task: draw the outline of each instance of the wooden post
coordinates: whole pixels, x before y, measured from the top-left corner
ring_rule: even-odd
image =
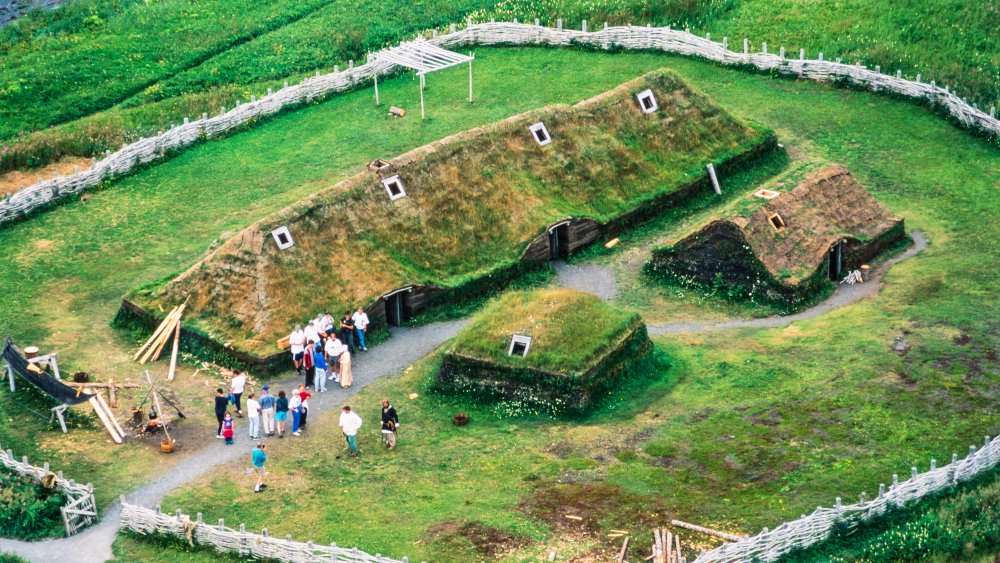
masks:
[[[421,118],[424,119],[425,117],[424,92],[424,76],[420,74],[420,83],[419,87],[420,91],[420,96]]]
[[[709,163],[707,166],[707,168],[713,189],[717,195],[721,195],[721,188],[717,179],[716,173],[713,164]]]
[[[378,86],[377,79],[377,72],[373,75],[374,87],[375,98],[376,106],[380,106],[380,102]]]
[[[473,70],[472,65],[474,57],[474,53],[470,51],[469,56],[473,58],[469,62],[468,74],[469,84],[469,95],[468,99],[469,103],[473,103]]]
[[[179,348],[180,329],[181,330],[179,319],[175,326],[175,331],[170,362],[168,370],[168,381],[173,381],[175,376],[177,360]]]

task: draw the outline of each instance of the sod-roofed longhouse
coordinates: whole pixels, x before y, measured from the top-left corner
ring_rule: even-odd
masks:
[[[870,195],[843,166],[830,165],[808,176],[788,193],[766,190],[747,197],[762,204],[746,216],[717,219],[671,246],[655,249],[649,266],[654,274],[702,286],[724,286],[732,293],[776,302],[797,303],[809,297],[828,280],[839,280],[852,270],[871,260],[882,250],[905,237],[903,219],[894,215]]]
[[[398,156],[359,166],[359,173],[260,221],[225,242],[176,279],[132,291],[123,306],[132,315],[167,309],[189,297],[184,329],[201,332],[199,338],[259,357],[277,354],[273,343],[293,326],[323,310],[339,314],[362,304],[375,322],[399,323],[437,299],[462,299],[485,279],[503,277],[523,261],[548,260],[550,242],[564,254],[605,234],[610,229],[619,229],[709,188],[704,173],[708,161],[723,173],[741,168],[776,145],[773,134],[762,127],[738,121],[668,72],[653,72],[574,106],[558,105],[457,134]]]
[[[640,365],[653,348],[640,315],[611,307],[593,295],[563,288],[552,288],[532,291],[509,292],[488,304],[446,349],[437,382],[440,389],[481,399],[510,400],[548,408],[557,413],[585,412],[630,374],[630,367]]]

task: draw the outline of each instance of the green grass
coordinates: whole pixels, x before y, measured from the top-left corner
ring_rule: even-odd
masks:
[[[551,25],[561,17],[568,27],[578,27],[580,19],[589,19],[592,30],[603,22],[687,26],[696,33],[730,37],[732,46],[748,35],[755,50],[765,41],[775,53],[782,44],[794,55],[801,46],[812,57],[823,51],[827,59],[859,60],[873,66],[947,84],[985,108],[1000,101],[1000,38],[994,31],[1000,24],[1000,16],[989,3],[948,0],[920,3],[901,3],[888,0],[850,0],[833,4],[794,0],[675,0],[654,3],[636,0],[600,0],[583,3],[577,0],[452,0],[430,3],[364,3],[359,0],[290,2],[160,0],[148,6],[138,1],[83,0],[63,9],[36,13],[0,32],[0,53],[6,60],[0,75],[0,138],[9,148],[0,150],[0,170],[33,168],[67,155],[90,156],[197,116],[278,87],[286,80],[297,82],[317,69],[325,72],[420,30],[462,21],[473,10],[478,21],[540,18]],[[172,47],[166,54],[159,47],[168,41]],[[49,101],[36,105],[39,95]]]
[[[636,313],[613,309],[593,295],[559,288],[522,292],[507,292],[486,306],[458,336],[448,348],[449,352],[513,367],[531,367],[569,376],[578,376],[591,367],[595,360],[607,352],[639,319]],[[532,337],[529,353],[525,357],[507,355],[512,333]]]
[[[437,359],[431,358],[400,379],[384,379],[352,400],[368,423],[362,431],[363,456],[354,466],[331,458],[331,444],[339,444],[334,420],[316,420],[312,437],[276,448],[272,465],[275,498],[301,498],[304,505],[263,505],[251,497],[240,468],[228,468],[168,498],[165,509],[183,509],[317,541],[335,541],[393,555],[462,561],[481,557],[470,541],[432,528],[441,522],[473,520],[530,541],[515,554],[540,555],[558,543],[560,554],[583,553],[609,544],[589,535],[565,541],[567,521],[552,506],[593,512],[583,525],[603,531],[621,525],[642,536],[672,516],[726,529],[756,532],[843,497],[851,498],[936,457],[940,461],[1000,431],[996,410],[998,307],[996,269],[998,155],[995,148],[912,104],[870,94],[720,68],[701,62],[651,54],[600,54],[544,49],[478,49],[477,104],[464,104],[461,80],[431,80],[430,121],[401,120],[393,133],[338,127],[372,104],[365,91],[302,110],[227,140],[207,144],[77,202],[0,231],[0,263],[17,265],[0,273],[6,297],[0,305],[0,331],[59,351],[69,367],[97,365],[134,373],[121,357],[130,357],[105,326],[128,288],[172,274],[196,258],[222,233],[235,231],[353,170],[357,164],[527,109],[585,98],[651,69],[668,66],[730,111],[774,129],[791,154],[805,152],[845,165],[879,200],[927,235],[933,245],[917,257],[892,267],[877,297],[784,329],[727,332],[658,340],[672,365],[645,393],[629,393],[584,424],[568,424],[540,417],[512,420],[422,391]],[[131,462],[118,450],[81,448],[51,432],[37,432],[38,424],[14,409],[0,419],[0,443],[62,467],[72,476],[93,476],[99,492],[125,491],[137,482],[149,461]],[[403,418],[402,445],[394,458],[375,452],[377,400],[384,393],[397,401],[413,390],[423,398],[397,405]],[[406,80],[386,84],[387,91],[406,107],[415,107],[416,87]],[[692,304],[667,296],[648,312],[669,316],[675,308],[691,315]],[[913,346],[905,356],[891,353],[892,338],[901,335]],[[451,426],[450,414],[469,411],[474,422],[462,429]],[[244,168],[236,190],[222,188],[235,163]],[[105,441],[97,431],[70,435],[75,440]],[[359,493],[380,502],[357,502]],[[201,170],[202,180],[184,172]]]

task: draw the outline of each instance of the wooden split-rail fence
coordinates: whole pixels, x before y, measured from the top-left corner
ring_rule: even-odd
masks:
[[[92,484],[82,485],[72,480],[64,479],[61,471],[56,474],[55,487],[67,494],[68,500],[66,505],[60,508],[67,536],[74,535],[85,527],[97,521],[97,513]],[[19,461],[14,456],[10,449],[4,451],[0,450],[0,463],[13,471],[23,475],[29,475],[40,480],[51,472],[48,463],[38,467],[30,464],[26,456]]]
[[[563,46],[577,45],[606,50],[613,49],[651,50],[703,58],[727,65],[743,65],[819,81],[844,81],[859,87],[923,100],[943,108],[961,125],[993,135],[1000,135],[1000,121],[993,106],[987,112],[969,104],[945,86],[922,80],[920,74],[913,80],[903,78],[900,72],[884,73],[877,65],[873,70],[862,65],[825,59],[821,52],[816,59],[806,59],[803,49],[790,58],[781,47],[777,54],[768,51],[767,43],[761,44],[760,52],[750,52],[750,41],[744,38],[741,50],[731,50],[727,37],[720,42],[668,27],[630,26],[604,27],[591,31],[584,20],[580,30],[564,29],[560,19],[555,27],[515,22],[468,23],[462,30],[452,24],[448,33],[431,32],[431,42],[443,48],[479,45],[540,45]],[[0,224],[24,215],[66,197],[80,193],[109,179],[127,174],[137,167],[156,160],[201,140],[227,135],[250,121],[274,114],[288,108],[360,86],[374,79],[397,71],[398,67],[374,54],[365,65],[355,66],[352,60],[346,70],[311,77],[299,84],[288,85],[259,98],[252,96],[250,101],[214,116],[203,115],[197,120],[184,119],[183,123],[155,136],[141,139],[93,161],[90,168],[65,176],[40,181],[0,201]]]
[[[355,563],[409,563],[408,558],[394,559],[378,554],[372,555],[358,549],[339,547],[335,543],[328,545],[293,541],[290,535],[283,538],[270,536],[266,528],[260,533],[248,532],[244,524],[240,524],[239,530],[226,527],[223,518],[216,524],[204,523],[201,512],[193,519],[177,510],[174,514],[162,513],[159,508],[151,509],[127,503],[123,497],[121,501],[121,528],[140,534],[166,534],[195,545],[211,547],[220,552],[231,552],[243,556],[293,563],[314,563],[328,562]]]

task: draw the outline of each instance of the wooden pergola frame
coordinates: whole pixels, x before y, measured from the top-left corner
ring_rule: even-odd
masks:
[[[444,49],[421,38],[412,41],[403,43],[396,47],[370,56],[372,60],[382,61],[414,70],[420,81],[420,93],[421,117],[425,118],[424,96],[425,78],[428,73],[456,66],[468,62],[469,66],[468,78],[469,82],[469,91],[468,102],[473,102],[473,81],[472,68],[473,54],[465,55]],[[374,84],[376,105],[380,104],[377,80],[377,73],[374,77]]]

